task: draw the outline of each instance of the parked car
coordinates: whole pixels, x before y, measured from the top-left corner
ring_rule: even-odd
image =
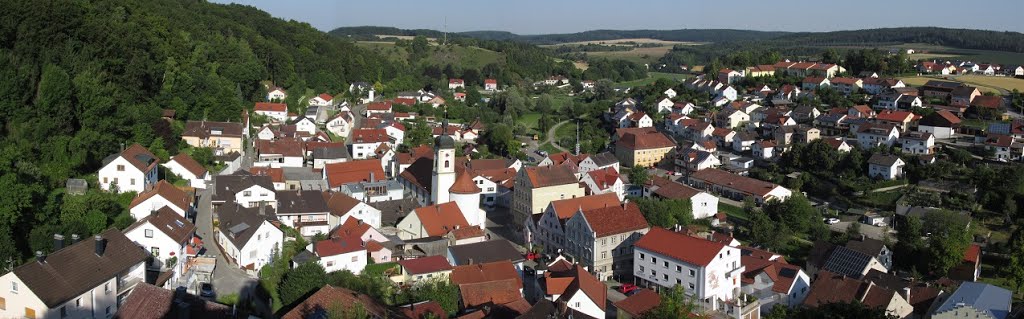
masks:
[[[618,291],[624,294],[628,294],[632,292],[636,291],[640,288],[634,284],[626,283],[618,287]]]
[[[200,295],[201,297],[210,298],[214,298],[215,293],[214,292],[211,283],[202,283],[200,287]]]
[[[837,218],[827,218],[826,220],[825,218],[825,223],[829,225],[831,225],[839,223],[841,221]]]

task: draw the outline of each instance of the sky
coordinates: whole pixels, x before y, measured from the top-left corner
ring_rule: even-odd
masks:
[[[777,1],[755,0],[594,0],[587,1],[535,0],[489,1],[485,0],[354,0],[210,0],[221,4],[230,2],[254,6],[280,18],[306,22],[323,31],[345,26],[390,26],[406,29],[430,29],[454,32],[488,30],[507,31],[519,34],[571,33],[599,29],[631,30],[638,29],[698,29],[721,28],[772,31],[828,31],[910,26],[930,26],[1024,32],[1024,0],[977,0],[973,1],[933,0],[923,1],[883,0],[835,1],[783,0]]]

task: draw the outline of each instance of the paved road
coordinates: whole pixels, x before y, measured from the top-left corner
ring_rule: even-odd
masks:
[[[884,234],[888,231],[890,240],[895,240],[895,231],[888,227],[879,227],[860,223],[860,233],[865,235],[866,237],[878,240],[885,240]],[[828,226],[832,231],[845,233],[851,223],[858,223],[860,222],[855,220],[853,221],[844,221],[834,224]]]
[[[556,130],[561,126],[571,121],[567,120],[558,123],[552,126],[548,131],[546,135],[546,139],[543,143],[549,143],[555,148],[560,150],[564,152],[569,151],[556,143],[554,139]]]
[[[897,185],[893,186],[878,188],[870,191],[871,193],[884,192],[898,189],[903,188],[909,185],[910,184],[900,184],[902,185]]]

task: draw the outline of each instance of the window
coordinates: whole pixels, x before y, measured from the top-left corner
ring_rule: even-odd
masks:
[[[681,285],[681,279],[676,279],[676,283],[677,285]]]
[[[76,299],[76,307],[80,307],[82,306],[82,302],[81,298],[77,298],[79,299]]]
[[[1,297],[0,298],[0,310],[6,310],[6,302],[5,298]]]
[[[651,270],[651,275],[654,276],[658,275],[657,274],[656,270],[651,269],[653,270]]]
[[[108,183],[108,178],[106,177],[103,178],[103,182],[104,184]]]
[[[444,168],[448,168],[450,166],[450,162],[449,160],[445,160],[444,164]]]
[[[243,196],[247,196],[245,197],[251,196],[251,191],[244,191],[243,194]]]
[[[657,258],[652,256],[651,260],[653,264],[657,264]]]
[[[152,247],[151,250],[152,255],[158,257],[160,255],[160,251],[159,247]]]
[[[123,165],[117,165],[116,168],[117,171],[123,171],[125,170],[125,166]]]
[[[18,283],[16,282],[11,282],[11,292],[16,293],[18,292]]]
[[[644,271],[644,267],[643,266],[639,266],[639,271],[642,273]]]
[[[668,269],[669,265],[668,261],[664,261],[663,264],[666,269],[667,267]]]
[[[691,269],[689,271],[689,276],[691,277],[695,277],[696,273],[695,270]]]
[[[107,306],[105,312],[105,314],[109,315],[110,313],[110,306]]]
[[[145,238],[153,238],[153,230],[151,229],[146,229],[145,231],[144,229],[144,234]]]
[[[256,252],[257,254],[256,250],[254,250],[250,252],[250,254],[249,258],[256,258]]]
[[[676,267],[676,271],[679,272],[681,272],[682,268],[681,266],[677,265]]]
[[[327,267],[332,267],[334,264],[334,262],[332,261],[327,261],[326,264]]]
[[[358,261],[358,257],[360,256],[356,255],[358,256],[353,256],[351,260],[352,262],[356,262]]]
[[[602,251],[601,256],[602,259],[607,258],[607,251]]]
[[[111,292],[110,284],[109,282],[104,284],[104,292],[107,293]]]
[[[133,178],[131,179],[130,180],[130,185],[135,185],[135,179]]]
[[[693,283],[689,283],[688,286],[689,289],[693,290],[695,287]]]

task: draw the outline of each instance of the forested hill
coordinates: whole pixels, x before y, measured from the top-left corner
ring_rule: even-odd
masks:
[[[337,91],[353,80],[387,80],[399,67],[346,41],[331,37],[303,23],[282,21],[249,6],[212,4],[202,1],[73,0],[0,1],[0,84],[0,190],[0,261],[19,260],[38,248],[45,250],[53,233],[93,234],[122,218],[117,208],[97,199],[71,204],[61,191],[68,177],[85,177],[96,172],[103,158],[119,150],[122,144],[140,143],[161,156],[176,151],[181,128],[160,119],[162,108],[176,109],[178,119],[238,120],[243,108],[252,106],[251,101],[265,94],[258,82],[270,79],[280,86]]]
[[[596,41],[635,38],[649,38],[670,41],[715,42],[759,40],[768,39],[787,34],[783,32],[773,32],[721,29],[684,29],[680,30],[595,30],[576,33],[562,34],[520,35],[503,31],[476,31],[448,33],[448,37],[465,37],[483,40],[514,40],[538,44],[552,44],[583,41]],[[364,40],[376,39],[376,35],[384,35],[440,37],[445,33],[437,30],[418,29],[411,30],[388,27],[358,26],[360,27],[345,27],[337,28],[329,32],[332,35]]]
[[[892,28],[811,33],[797,33],[781,36],[767,41],[775,45],[847,45],[885,43],[926,43],[966,49],[972,49],[1017,52],[1024,52],[1024,33],[963,29],[953,29],[930,27],[906,27],[902,28]]]

